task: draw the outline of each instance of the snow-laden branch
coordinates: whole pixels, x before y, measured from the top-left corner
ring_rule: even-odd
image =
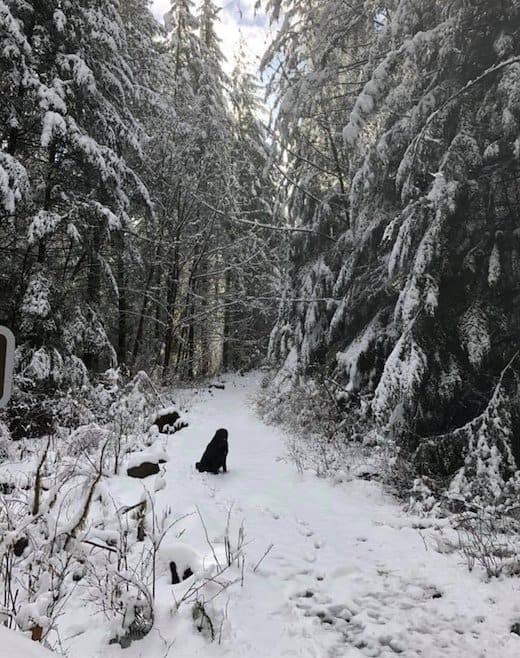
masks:
[[[309,228],[299,227],[293,227],[286,225],[275,225],[246,219],[235,215],[231,215],[226,212],[219,209],[192,193],[191,194],[196,201],[218,215],[225,217],[232,222],[239,223],[258,228],[277,231],[288,232],[297,232],[310,234],[322,237],[332,242],[336,242],[336,239],[328,235]]]
[[[520,56],[514,56],[502,62],[495,64],[487,69],[475,78],[469,81],[461,88],[454,93],[433,112],[429,115],[420,131],[412,143],[412,166],[409,171],[412,172],[414,167],[418,147],[421,141],[425,137],[427,129],[439,114],[450,104],[455,100],[466,93],[472,88],[484,80],[488,76],[504,68],[520,61]]]

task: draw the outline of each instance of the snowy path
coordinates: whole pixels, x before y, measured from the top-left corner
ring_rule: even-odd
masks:
[[[520,637],[508,632],[512,622],[520,618],[519,581],[511,579],[486,584],[476,572],[468,573],[459,554],[443,555],[426,546],[422,536],[378,484],[357,480],[335,486],[310,474],[299,475],[292,465],[280,460],[284,452],[283,436],[278,429],[264,425],[255,415],[248,398],[259,382],[253,377],[229,380],[225,390],[199,394],[188,416],[190,427],[169,438],[165,488],[157,494],[157,510],[170,506],[175,515],[190,513],[199,508],[216,551],[221,551],[226,518],[232,505],[233,537],[242,519],[245,527],[247,564],[242,588],[238,582],[215,599],[214,608],[226,614],[221,643],[210,643],[195,631],[189,615],[171,615],[173,596],[166,572],[159,585],[158,630],[123,651],[116,644],[103,649],[103,657],[221,656],[271,658],[286,656],[400,656],[431,658],[511,658],[520,656]],[[193,465],[218,427],[229,429],[229,473],[216,476],[196,472]],[[179,540],[204,555],[211,556],[198,514],[193,514],[174,529],[184,531]],[[272,542],[274,547],[255,573],[252,568]],[[175,587],[180,593],[185,582]]]

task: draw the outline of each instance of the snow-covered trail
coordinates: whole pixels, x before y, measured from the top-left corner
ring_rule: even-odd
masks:
[[[212,556],[196,507],[201,511],[213,548],[221,555],[224,529],[230,508],[232,521],[231,538],[243,520],[246,535],[244,584],[237,583],[217,596],[213,605],[225,613],[221,643],[211,643],[195,632],[187,615],[171,616],[173,598],[167,572],[159,580],[158,630],[124,651],[115,644],[104,650],[104,658],[115,656],[158,658],[165,656],[246,656],[250,658],[275,658],[285,656],[396,656],[432,658],[511,658],[520,656],[520,637],[509,632],[512,621],[520,618],[520,585],[514,578],[487,584],[477,572],[468,573],[460,553],[442,554],[432,548],[432,537],[413,528],[414,520],[406,516],[377,483],[355,480],[335,486],[310,474],[299,474],[294,466],[284,460],[284,437],[279,429],[265,425],[255,414],[250,398],[260,383],[256,376],[228,379],[225,389],[197,394],[187,417],[191,426],[166,439],[169,459],[165,467],[166,487],[156,495],[157,512],[170,506],[174,515],[192,514],[175,526],[179,541],[203,555]],[[229,429],[228,474],[198,474],[193,465],[219,426]],[[256,571],[252,569],[272,542],[274,546]],[[176,586],[177,598],[185,583]]]

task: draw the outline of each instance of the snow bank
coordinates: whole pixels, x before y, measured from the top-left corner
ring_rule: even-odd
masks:
[[[1,655],[7,658],[57,658],[57,654],[46,649],[40,644],[31,640],[19,632],[9,630],[0,624],[0,637]]]

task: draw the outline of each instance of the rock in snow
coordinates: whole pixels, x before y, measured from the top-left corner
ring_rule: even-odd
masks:
[[[150,462],[144,462],[137,466],[127,468],[127,475],[131,477],[143,479],[151,475],[154,475],[158,473],[160,469],[158,464]]]

